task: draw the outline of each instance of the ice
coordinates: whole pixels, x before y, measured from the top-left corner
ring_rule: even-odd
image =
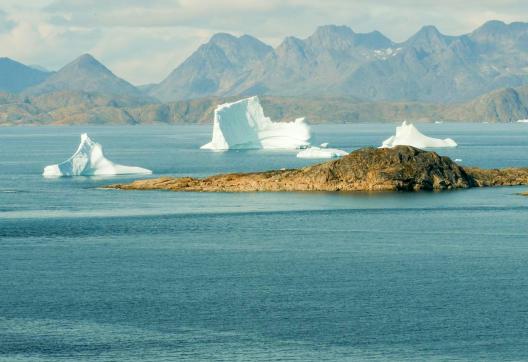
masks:
[[[516,121],[518,122],[516,123],[528,123],[528,119],[520,119]]]
[[[318,147],[313,146],[303,150],[298,153],[296,157],[298,158],[317,159],[322,158],[320,159],[335,158],[343,156],[348,154],[347,152],[339,149],[332,148]]]
[[[457,143],[450,138],[442,139],[433,138],[423,135],[414,125],[404,121],[401,126],[396,127],[396,134],[385,140],[380,148],[391,148],[400,145],[407,145],[419,148],[426,148],[430,147],[435,148],[456,147]]]
[[[43,175],[47,177],[74,176],[109,175],[132,174],[150,174],[153,172],[144,168],[127,166],[116,164],[105,158],[101,145],[91,140],[85,132],[81,136],[81,142],[76,152],[67,160],[61,163],[47,166],[44,169]]]
[[[304,122],[304,118],[299,118],[292,122],[286,123],[272,122],[269,118],[264,115],[263,110],[260,104],[258,97],[254,96],[231,103],[227,103],[220,105],[215,109],[214,116],[213,133],[211,142],[201,147],[203,149],[217,150],[240,149],[296,149],[309,146],[310,132],[309,126]]]

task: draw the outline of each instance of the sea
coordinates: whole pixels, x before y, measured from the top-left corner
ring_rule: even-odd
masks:
[[[258,150],[215,152],[198,149],[211,138],[211,126],[138,126],[0,127],[0,361],[446,361],[528,361],[528,198],[520,195],[527,187],[486,188],[439,192],[322,193],[192,193],[104,190],[101,186],[163,175],[203,177],[211,174],[299,167],[322,161],[298,159],[295,152]],[[434,137],[456,139],[458,148],[435,150],[465,165],[491,168],[528,165],[528,124],[463,124],[418,124],[420,131]],[[82,132],[103,145],[106,157],[114,162],[153,169],[154,176],[43,178],[42,167],[65,160],[76,150]],[[314,144],[329,142],[330,146],[350,151],[367,146],[378,146],[394,132],[395,124],[342,124],[313,126]]]

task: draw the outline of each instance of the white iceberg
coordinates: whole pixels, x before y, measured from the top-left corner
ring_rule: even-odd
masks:
[[[516,123],[528,123],[528,119],[520,119],[516,121],[518,122]]]
[[[424,135],[413,125],[404,121],[401,126],[396,127],[396,134],[385,140],[380,148],[391,148],[400,145],[406,145],[418,148],[427,148],[431,147],[433,148],[456,147],[457,143],[451,138],[442,139],[432,138]]]
[[[240,149],[296,149],[309,146],[310,132],[310,127],[304,122],[304,118],[299,118],[292,122],[286,123],[272,122],[269,118],[264,115],[263,110],[259,102],[259,98],[255,96],[231,103],[227,103],[220,105],[215,109],[214,116],[213,133],[211,142],[201,147],[203,149],[217,150]]]
[[[348,154],[347,152],[339,149],[332,148],[318,147],[312,146],[301,151],[297,154],[296,158],[317,159],[324,159],[335,158],[344,156]]]
[[[72,176],[118,175],[129,174],[151,174],[152,171],[144,168],[138,167],[127,166],[116,164],[106,158],[103,153],[102,146],[98,143],[91,140],[85,132],[81,136],[81,142],[76,152],[67,160],[61,163],[47,166],[44,169],[43,176],[49,177]]]

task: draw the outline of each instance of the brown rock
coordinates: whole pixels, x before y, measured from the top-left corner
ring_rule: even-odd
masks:
[[[300,191],[401,191],[442,190],[473,187],[519,185],[528,184],[528,168],[510,168],[497,170],[486,170],[475,168],[464,169],[449,158],[433,152],[425,151],[409,146],[399,146],[391,149],[365,148],[353,152],[343,158],[299,169],[266,171],[265,172],[222,174],[200,179],[188,177],[180,178],[163,177],[155,179],[147,179],[135,181],[129,184],[116,184],[105,188],[131,190],[161,190],[184,191],[219,192]]]

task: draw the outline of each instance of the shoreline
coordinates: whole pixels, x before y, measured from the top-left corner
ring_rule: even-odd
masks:
[[[435,191],[482,187],[515,186],[528,185],[528,168],[481,169],[474,167],[462,167],[448,157],[440,156],[435,152],[422,150],[408,146],[398,146],[394,148],[376,148],[370,147],[359,149],[341,158],[297,169],[275,170],[259,172],[219,174],[203,178],[183,177],[162,177],[151,179],[143,179],[124,184],[114,184],[101,187],[105,189],[132,190],[156,190],[204,192],[341,192],[364,191],[374,192],[385,191],[419,191],[426,190]]]

